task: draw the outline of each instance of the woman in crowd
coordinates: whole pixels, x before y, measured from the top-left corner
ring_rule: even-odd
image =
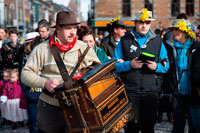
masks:
[[[37,104],[39,100],[39,97],[42,91],[42,88],[32,88],[22,83],[21,84],[22,89],[25,94],[25,95],[27,102],[27,110],[29,118],[28,126],[30,133],[38,133],[37,128]],[[27,60],[30,55],[31,51],[31,44],[34,39],[38,36],[39,36],[39,33],[37,32],[29,32],[31,33],[27,33],[25,37],[24,54],[22,56],[22,61],[20,63],[20,71],[23,68]]]
[[[170,68],[167,73],[167,74],[164,75],[163,85],[164,89],[172,90],[174,91],[173,112],[174,124],[173,129],[173,133],[184,133],[185,123],[186,125],[186,119],[187,119],[189,127],[189,133],[195,133],[195,131],[193,123],[191,118],[190,107],[190,99],[191,89],[189,75],[191,68],[192,53],[197,49],[198,45],[194,40],[195,36],[195,31],[193,26],[189,24],[189,22],[185,20],[177,19],[172,23],[172,27],[168,28],[171,30],[171,35],[167,33],[164,37],[163,41],[167,50],[170,64]]]
[[[102,63],[108,60],[108,58],[106,54],[103,49],[97,46],[96,45],[95,37],[93,32],[90,30],[89,29],[87,26],[83,26],[83,25],[78,29],[77,33],[78,35],[78,39],[83,41],[89,45],[87,46],[89,46],[94,49],[95,53],[96,53],[98,58],[99,58],[100,62]]]

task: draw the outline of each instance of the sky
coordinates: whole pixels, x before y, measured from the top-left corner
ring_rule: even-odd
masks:
[[[81,9],[82,15],[85,21],[86,19],[87,21],[88,9],[88,5],[90,4],[90,0],[80,0],[81,2]],[[69,2],[69,0],[53,0],[53,2],[58,4],[62,4],[66,6],[68,6]]]

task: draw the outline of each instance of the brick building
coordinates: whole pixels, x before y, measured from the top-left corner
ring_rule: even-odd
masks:
[[[124,19],[124,24],[131,26],[131,24],[134,25],[131,22],[132,18],[136,11],[140,10],[145,7],[149,10],[153,10],[153,17],[157,19],[152,23],[152,29],[155,30],[156,28],[163,29],[161,28],[166,28],[170,26],[172,21],[176,18],[177,14],[181,13],[185,13],[189,16],[189,20],[192,24],[196,25],[200,24],[200,0],[111,0],[91,0],[91,4],[90,19],[92,21],[91,25],[96,29],[101,29],[105,28],[106,24],[117,16],[119,16],[123,21]]]
[[[5,3],[4,7],[5,6],[4,12],[5,14],[5,25],[6,23],[7,27],[12,26],[14,26],[18,24],[19,26],[22,25],[23,25],[24,21],[23,5],[23,1],[21,0],[18,1],[14,0],[6,0],[4,1]],[[15,9],[18,8],[18,10]],[[18,12],[18,16],[17,14]]]
[[[70,0],[69,2],[69,6],[67,7],[61,4],[57,4],[52,1],[54,0],[0,0],[0,25],[2,25],[9,29],[10,28],[17,28],[19,31],[21,33],[28,30],[36,29],[37,27],[37,22],[42,19],[45,19],[49,21],[51,25],[55,25],[56,17],[56,13],[60,11],[70,11],[74,13],[76,15],[78,15],[77,10],[75,3],[78,0]]]

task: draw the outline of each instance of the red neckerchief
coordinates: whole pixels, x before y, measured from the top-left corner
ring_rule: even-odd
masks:
[[[55,31],[53,35],[50,39],[50,46],[51,48],[54,44],[57,48],[58,46],[58,50],[59,49],[63,52],[65,52],[73,48],[76,42],[77,38],[76,36],[73,41],[71,41],[73,42],[67,45],[65,45],[55,42],[54,38],[55,36]]]

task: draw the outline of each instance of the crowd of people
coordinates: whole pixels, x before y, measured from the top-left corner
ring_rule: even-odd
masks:
[[[58,100],[55,96],[54,88],[64,82],[58,69],[51,51],[51,47],[56,46],[69,74],[72,72],[80,56],[89,45],[90,49],[82,62],[81,69],[86,68],[91,65],[103,63],[112,58],[115,59],[116,70],[115,74],[119,77],[125,86],[125,90],[134,110],[134,118],[124,127],[126,133],[138,132],[147,133],[153,133],[156,122],[161,122],[163,112],[167,112],[168,121],[173,123],[173,133],[183,133],[187,121],[190,133],[200,133],[200,75],[200,65],[199,61],[200,53],[200,44],[199,40],[200,30],[200,26],[196,27],[190,24],[186,14],[179,14],[170,27],[163,28],[159,33],[151,31],[151,25],[155,20],[151,12],[144,8],[133,16],[134,27],[128,31],[120,18],[113,19],[107,26],[108,35],[104,36],[103,32],[98,33],[98,40],[92,30],[86,25],[79,24],[72,12],[62,11],[57,14],[56,25],[51,28],[47,20],[43,19],[38,22],[38,27],[35,31],[27,33],[25,38],[25,42],[21,43],[19,39],[19,33],[15,28],[8,31],[4,28],[0,26],[0,64],[1,78],[0,82],[1,110],[2,124],[11,124],[14,131],[19,126],[23,126],[24,121],[28,121],[28,126],[31,133],[66,133],[67,129],[63,115],[60,109]]]
[[[21,71],[30,55],[31,51],[39,44],[49,39],[51,35],[50,26],[47,20],[43,19],[38,22],[38,28],[36,31],[30,32],[26,34],[24,43],[21,42],[18,36],[19,34],[16,29],[11,29],[8,31],[4,28],[0,26],[0,37],[1,51],[0,49],[1,56],[0,60],[1,66],[0,86],[1,104],[1,115],[2,119],[1,126],[6,125],[11,125],[11,129],[14,130],[18,127],[23,127],[25,123],[28,125],[30,132],[37,133],[37,105],[42,88],[36,88],[30,87],[22,83],[20,79]]]

